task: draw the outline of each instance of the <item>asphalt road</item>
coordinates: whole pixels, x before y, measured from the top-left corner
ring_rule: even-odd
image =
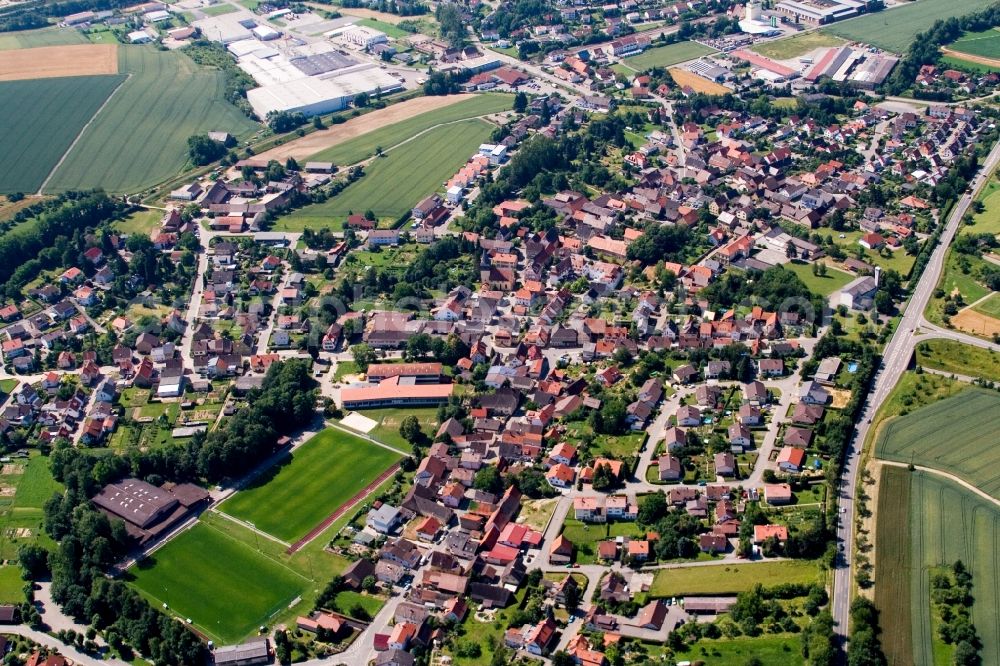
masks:
[[[853,563],[854,525],[856,518],[855,496],[862,449],[869,432],[871,418],[886,399],[910,363],[915,342],[914,333],[923,322],[923,313],[940,278],[946,253],[958,229],[961,219],[969,207],[977,191],[987,180],[1000,160],[1000,142],[994,146],[970,186],[969,193],[963,195],[954,207],[941,238],[910,299],[894,334],[883,352],[883,357],[854,438],[848,446],[844,465],[838,502],[842,512],[836,535],[843,552],[834,573],[833,594],[833,614],[836,636],[846,642],[849,626],[849,608],[852,597],[854,572]]]

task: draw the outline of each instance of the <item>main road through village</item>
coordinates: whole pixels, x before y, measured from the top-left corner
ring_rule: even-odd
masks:
[[[853,553],[857,481],[864,443],[869,434],[873,417],[909,365],[916,344],[924,335],[917,329],[923,326],[929,330],[927,337],[942,337],[1000,350],[1000,346],[932,326],[923,319],[923,313],[940,278],[946,254],[964,216],[977,192],[990,176],[1000,161],[1000,143],[996,143],[967,190],[955,205],[940,239],[903,312],[897,328],[883,353],[882,361],[856,429],[856,433],[846,452],[838,501],[842,512],[837,531],[837,540],[842,549],[838,565],[834,570],[833,597],[833,614],[836,634],[841,641],[846,641],[849,628],[849,609],[852,595],[854,570]]]

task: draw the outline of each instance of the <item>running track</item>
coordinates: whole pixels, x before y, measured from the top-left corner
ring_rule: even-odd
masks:
[[[396,473],[400,466],[399,462],[388,469],[359,492],[353,497],[338,508],[323,521],[298,541],[291,545],[286,552],[290,554],[294,554],[324,531],[348,510],[360,502],[380,485]]]

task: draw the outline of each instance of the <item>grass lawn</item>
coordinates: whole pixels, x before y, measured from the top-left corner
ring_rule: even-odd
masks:
[[[519,513],[517,522],[524,524],[536,530],[541,531],[545,529],[558,503],[558,498],[530,500],[532,499],[522,499],[521,508]]]
[[[376,19],[370,18],[363,18],[356,21],[355,25],[365,26],[383,32],[391,39],[395,40],[407,37],[410,33],[390,23]]]
[[[220,511],[254,524],[260,529],[286,541],[292,541],[303,536],[340,506],[349,500],[399,459],[400,455],[338,429],[326,429],[294,452],[286,461],[255,481],[253,485],[237,493],[221,505]]]
[[[961,233],[981,233],[1000,234],[1000,181],[995,173],[990,181],[982,190],[978,198],[985,207],[982,213],[974,215],[972,225],[961,227]],[[1000,31],[996,31],[999,37]]]
[[[776,60],[787,60],[804,55],[818,48],[838,46],[844,43],[844,39],[818,31],[810,31],[773,41],[766,42],[755,45],[752,50],[766,57]]]
[[[916,35],[929,29],[936,21],[959,17],[983,8],[987,5],[981,0],[922,0],[890,9],[863,15],[859,18],[838,22],[822,29],[824,33],[838,36],[848,40],[864,42],[900,54],[904,54]]]
[[[363,177],[326,202],[306,206],[278,219],[273,229],[280,231],[300,231],[306,228],[328,227],[333,220],[341,220],[351,213],[372,210],[377,218],[386,222],[394,222],[405,214],[423,198],[443,188],[444,182],[455,174],[475,152],[480,144],[489,138],[493,125],[481,120],[468,120],[458,123],[433,129],[396,149],[367,167]]]
[[[916,361],[918,365],[957,374],[980,377],[992,381],[1000,381],[1000,354],[984,349],[949,340],[938,339],[921,342],[916,349]]]
[[[780,664],[784,666],[796,666],[804,663],[801,654],[801,637],[793,634],[765,635],[753,638],[744,637],[731,639],[701,639],[688,650],[675,653],[676,658],[693,662],[709,664],[713,666],[744,666],[754,657],[764,664]]]
[[[784,266],[795,273],[806,285],[812,292],[825,297],[840,289],[854,279],[852,275],[829,266],[826,267],[826,276],[813,275],[813,264],[798,260],[794,260]]]
[[[343,613],[354,616],[351,610],[354,606],[359,605],[367,611],[370,617],[374,617],[385,603],[384,599],[380,597],[368,594],[364,594],[350,590],[346,590],[338,593],[335,598],[336,607]]]
[[[141,209],[130,215],[124,219],[115,221],[113,225],[116,230],[125,234],[148,236],[150,232],[158,227],[163,216],[163,212],[151,209]]]
[[[203,523],[198,523],[130,570],[127,575],[135,587],[156,606],[166,603],[171,610],[185,618],[191,618],[194,625],[209,636],[226,644],[240,641],[268,619],[282,611],[312,583],[304,576],[256,551],[250,546]]]
[[[0,393],[7,395],[11,394],[16,388],[19,382],[15,379],[4,379],[0,381]]]
[[[783,583],[810,583],[819,581],[819,570],[815,561],[787,560],[771,562],[760,562],[732,565],[700,566],[657,570],[650,592],[650,597],[669,597],[691,595],[709,595],[732,594],[751,589],[757,583],[767,586]]]
[[[386,150],[431,128],[444,123],[449,123],[494,113],[511,110],[514,96],[497,93],[485,93],[456,103],[446,107],[423,113],[407,119],[358,136],[311,156],[309,160],[330,161],[341,165],[357,163],[376,154],[376,148],[380,147]]]
[[[987,494],[1000,498],[1000,447],[996,446],[996,430],[997,418],[1000,414],[1000,394],[980,388],[969,388],[959,394],[921,408],[888,422],[881,428],[876,441],[875,455],[883,459],[932,467],[952,474],[969,482]]]
[[[357,364],[353,361],[339,361],[337,365],[337,369],[334,375],[334,381],[339,380],[348,375],[358,374],[359,368]]]
[[[230,4],[226,3],[222,3],[201,8],[202,12],[209,16],[214,17],[236,12],[237,8]]]
[[[717,50],[693,41],[687,41],[649,49],[643,53],[623,60],[627,65],[641,71],[656,67],[666,67],[698,58],[716,52]]]
[[[14,499],[14,506],[20,508],[41,509],[46,501],[55,493],[62,490],[62,485],[53,479],[50,466],[50,460],[47,456],[37,455],[30,458],[20,479]]]
[[[8,565],[4,566],[0,566],[0,602],[5,603],[22,603],[25,599],[23,589],[25,582],[21,577],[21,570],[19,566],[15,565]]]
[[[486,663],[490,663],[491,645],[503,645],[504,641],[503,634],[514,614],[518,612],[518,607],[526,594],[526,590],[523,586],[515,595],[516,600],[511,606],[498,612],[492,621],[486,622],[479,621],[475,617],[476,604],[471,601],[469,611],[465,619],[456,629],[454,644],[476,643],[480,645],[482,653],[480,657],[459,657],[455,655],[453,647],[446,647],[445,651],[451,656],[453,666],[480,666]]]
[[[989,289],[975,280],[974,275],[978,272],[978,268],[986,264],[985,261],[974,256],[962,255],[950,249],[946,255],[943,272],[937,287],[946,295],[960,295],[964,304],[968,305],[982,298],[990,293]],[[928,321],[943,326],[943,308],[945,303],[943,298],[936,298],[933,294],[924,313]]]
[[[881,267],[885,270],[892,269],[900,273],[905,279],[909,274],[916,259],[916,255],[909,255],[902,249],[891,251],[887,257],[882,256],[879,252],[868,250],[862,248],[861,260]],[[855,257],[859,246],[858,241],[864,233],[859,230],[842,232],[846,238],[839,238],[839,234],[834,237],[834,242],[844,250],[848,256]]]
[[[636,537],[643,536],[646,532],[634,522],[617,522],[601,524],[589,524],[568,517],[563,526],[562,534],[576,546],[576,562],[580,564],[592,564],[596,562],[597,543],[601,541],[618,536],[629,536]]]
[[[408,451],[411,445],[399,433],[399,427],[404,417],[411,415],[416,416],[420,424],[422,432],[429,438],[433,438],[438,425],[437,418],[437,408],[430,407],[426,408],[389,408],[365,410],[359,413],[380,423],[369,434],[374,438],[391,446]]]

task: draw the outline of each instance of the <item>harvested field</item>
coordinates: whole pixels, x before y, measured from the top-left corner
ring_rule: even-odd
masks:
[[[302,160],[353,138],[410,118],[416,115],[446,107],[473,97],[473,93],[443,96],[424,96],[394,104],[350,120],[342,124],[330,126],[326,129],[315,132],[259,154],[256,158],[284,162],[290,157]]]
[[[957,315],[951,318],[951,322],[957,329],[972,333],[978,336],[991,337],[1000,333],[1000,320],[978,311],[970,307],[963,310]]]
[[[947,47],[942,47],[941,51],[946,55],[963,61],[985,65],[992,67],[1000,67],[1000,59],[994,58],[957,51]]]
[[[0,51],[0,81],[114,74],[118,74],[117,45],[111,44],[90,44],[86,45],[55,46]]]
[[[679,68],[672,68],[668,70],[675,83],[682,87],[689,87],[696,92],[713,95],[722,95],[731,92],[728,88],[687,70]]]

